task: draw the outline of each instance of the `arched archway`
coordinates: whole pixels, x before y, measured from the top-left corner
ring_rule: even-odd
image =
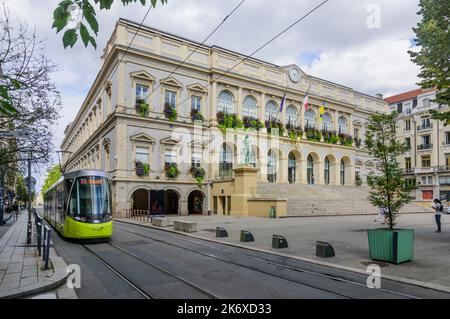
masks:
[[[188,197],[188,212],[191,216],[191,214],[199,215],[203,214],[204,208],[203,210],[204,204],[204,199],[205,197],[203,193],[198,190],[191,191]]]
[[[329,154],[325,157],[324,162],[324,184],[327,185],[331,184],[332,185],[336,183],[336,173],[335,171],[336,159],[333,155]]]
[[[297,151],[291,151],[288,156],[288,182],[291,184],[295,184],[299,179],[300,168],[300,164],[301,154]]]
[[[164,213],[167,215],[178,215],[179,213],[179,201],[180,197],[178,193],[175,191],[170,189],[165,191],[164,192]]]
[[[148,210],[149,208],[149,192],[147,189],[139,188],[133,192],[131,196],[132,204],[132,209],[137,210]]]
[[[270,183],[275,183],[277,182],[277,178],[279,178],[279,169],[281,164],[280,161],[282,158],[282,154],[280,150],[275,148],[272,148],[268,151],[267,156],[267,181]]]
[[[347,156],[343,156],[345,157],[342,157],[339,163],[339,170],[340,174],[339,183],[342,185],[348,185],[353,183],[352,178],[352,171],[351,173],[352,164],[351,159]]]
[[[318,179],[320,175],[319,168],[319,155],[316,153],[312,152],[308,155],[307,160],[307,183],[310,185],[316,184]]]

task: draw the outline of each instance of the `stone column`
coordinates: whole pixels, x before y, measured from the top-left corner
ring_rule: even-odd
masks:
[[[264,125],[265,119],[265,93],[261,93],[259,103],[260,104],[259,111],[259,119]]]
[[[323,161],[316,161],[318,162],[314,162],[314,170],[315,184],[320,185],[324,185],[324,165]]]
[[[288,159],[286,158],[280,158],[279,161],[279,166],[277,172],[277,176],[279,176],[279,179],[277,179],[277,183],[288,183]]]
[[[338,128],[338,119],[339,115],[337,110],[334,110],[333,123],[333,128],[331,129],[336,130],[337,133],[339,133]]]
[[[211,113],[206,116],[209,116],[209,120],[210,120],[212,125],[217,125],[217,84],[215,81],[212,85],[211,92],[210,101],[210,105],[209,109]]]
[[[299,174],[299,183],[303,184],[307,184],[307,161],[306,159],[302,159],[298,161],[302,163],[301,164],[298,170]]]
[[[236,104],[237,102],[236,109],[236,113],[241,120],[243,117],[242,112],[243,96],[242,87],[238,87],[237,99]]]
[[[187,216],[189,212],[188,211],[188,200],[184,198],[182,198],[178,201],[180,202],[179,212],[180,216]]]

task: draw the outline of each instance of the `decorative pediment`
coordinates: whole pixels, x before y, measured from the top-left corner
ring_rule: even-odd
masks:
[[[163,145],[170,146],[174,146],[180,144],[180,140],[170,137],[162,139],[161,138],[160,143]]]
[[[155,139],[147,134],[145,133],[141,133],[131,136],[130,139],[134,142],[141,142],[154,144],[155,143]]]
[[[163,79],[159,82],[161,82],[161,84],[172,86],[179,87],[179,88],[183,87],[183,84],[177,80],[173,77],[168,77],[170,78]]]
[[[207,93],[207,91],[204,86],[203,86],[198,83],[194,83],[196,84],[192,84],[188,86],[187,87],[188,90],[202,93]]]
[[[203,149],[205,148],[207,144],[201,141],[197,140],[194,140],[188,143],[188,145],[189,147],[194,148],[203,148]]]
[[[156,80],[155,79],[152,75],[145,71],[136,71],[138,72],[134,72],[130,73],[130,76],[134,79],[135,79],[152,82]]]

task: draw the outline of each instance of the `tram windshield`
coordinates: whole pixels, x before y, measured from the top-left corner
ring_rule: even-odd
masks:
[[[76,220],[84,222],[104,222],[111,219],[111,199],[108,181],[106,178],[97,176],[86,176],[77,178],[73,186],[70,199],[69,215]]]

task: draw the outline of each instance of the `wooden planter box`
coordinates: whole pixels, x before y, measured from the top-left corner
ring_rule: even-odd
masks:
[[[392,230],[384,228],[378,229],[368,229],[368,240],[370,255],[370,259],[374,260],[384,261],[397,264],[413,260],[414,242],[414,229],[396,229]]]

